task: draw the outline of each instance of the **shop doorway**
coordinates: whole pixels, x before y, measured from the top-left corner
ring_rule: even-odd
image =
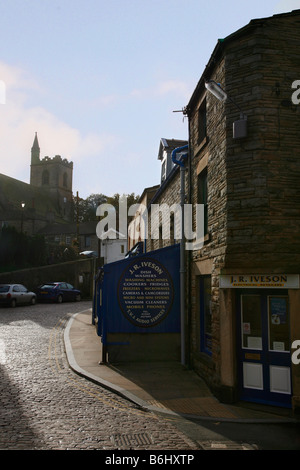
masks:
[[[238,372],[239,392],[239,398],[242,400],[279,406],[291,407],[291,364],[290,341],[290,321],[288,297],[286,290],[261,291],[247,289],[238,292],[237,332]]]

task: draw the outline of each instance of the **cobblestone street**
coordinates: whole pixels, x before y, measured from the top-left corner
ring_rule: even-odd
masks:
[[[70,315],[90,307],[90,302],[36,305],[31,307],[5,308],[0,309],[0,369],[1,373],[0,392],[1,399],[0,416],[0,450],[52,450],[56,449],[109,450],[121,449],[158,450],[172,450],[177,449],[196,450],[197,446],[175,427],[169,419],[142,410],[124,399],[77,375],[69,368],[64,349],[63,332]]]

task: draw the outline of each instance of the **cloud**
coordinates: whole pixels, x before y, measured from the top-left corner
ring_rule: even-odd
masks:
[[[160,95],[165,95],[171,93],[175,93],[184,96],[190,96],[190,91],[186,83],[181,81],[171,80],[170,80],[159,83],[157,87],[157,93]]]
[[[178,80],[163,80],[165,81],[160,81],[153,87],[142,89],[135,89],[131,91],[131,96],[136,98],[143,99],[157,98],[170,95],[170,94],[174,94],[178,95],[182,97],[186,100],[190,97],[191,91],[189,87],[185,82]]]
[[[88,156],[92,157],[103,153],[107,146],[113,146],[117,140],[116,136],[107,134],[100,135],[92,133],[82,134],[78,129],[74,128],[43,107],[30,105],[30,99],[34,96],[35,103],[39,95],[45,92],[39,84],[23,70],[0,62],[0,80],[4,84],[5,98],[4,103],[0,105],[0,172],[12,177],[28,182],[31,150],[35,132],[37,132],[41,151],[41,157],[59,155],[73,161],[80,161]]]
[[[90,110],[97,109],[103,109],[110,108],[115,105],[119,104],[121,98],[122,97],[117,94],[111,94],[107,95],[104,95],[93,97],[93,99],[87,100],[79,100],[80,104],[86,108]]]
[[[5,62],[0,62],[0,78],[5,84],[7,93],[17,93],[21,94],[22,90],[36,90],[41,89],[37,82],[24,70],[18,67],[9,65],[4,63]]]
[[[29,184],[30,173],[31,149],[36,131],[37,133],[42,157],[47,156],[52,157],[58,154],[62,157],[74,162],[73,179],[73,194],[79,191],[80,197],[86,197],[94,192],[111,195],[117,192],[121,193],[142,192],[143,188],[156,183],[160,176],[160,170],[156,155],[158,142],[153,142],[152,134],[160,136],[159,125],[149,133],[148,115],[149,111],[149,102],[146,107],[141,100],[149,100],[157,105],[168,98],[173,103],[175,97],[185,101],[189,95],[186,84],[178,80],[156,80],[155,85],[148,88],[133,91],[131,95],[124,93],[99,96],[95,102],[76,100],[76,112],[86,127],[87,120],[83,117],[87,116],[101,127],[101,132],[82,130],[69,124],[67,120],[51,111],[43,104],[52,92],[23,69],[11,66],[0,61],[0,80],[5,84],[6,104],[0,104],[0,172]],[[137,114],[143,123],[137,134],[134,120]],[[99,116],[103,116],[103,127]],[[98,111],[105,110],[105,116]],[[104,125],[109,130],[104,130]],[[52,103],[52,109],[56,103]]]

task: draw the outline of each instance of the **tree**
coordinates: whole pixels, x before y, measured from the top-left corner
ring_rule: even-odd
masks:
[[[139,201],[139,196],[134,193],[121,195],[117,193],[110,197],[100,193],[101,194],[91,194],[88,198],[84,199],[78,198],[74,198],[75,207],[77,207],[78,215],[78,222],[97,221],[96,211],[98,206],[105,203],[112,205],[116,211],[117,221],[118,219],[120,198],[123,198],[127,200],[127,206],[128,208]]]
[[[78,223],[97,220],[96,214],[96,210],[99,205],[107,202],[107,197],[103,194],[92,194],[87,198],[85,199],[74,197],[74,204],[76,209],[75,212],[75,221],[80,222]],[[77,219],[78,216],[78,221]]]
[[[107,203],[111,204],[115,209],[116,213],[116,229],[118,232],[119,228],[119,214],[120,200],[124,202],[126,201],[127,207],[127,216],[128,216],[128,208],[129,209],[131,205],[136,204],[139,200],[139,196],[137,195],[136,197],[135,193],[121,195],[117,193],[112,197],[108,197]],[[128,217],[127,218],[127,227],[129,222],[129,221]]]

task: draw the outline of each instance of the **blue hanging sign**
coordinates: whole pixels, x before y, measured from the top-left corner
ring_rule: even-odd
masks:
[[[136,258],[130,265],[128,265],[121,275],[118,286],[118,302],[121,310],[126,319],[134,325],[143,328],[152,327],[156,325],[166,318],[172,307],[174,299],[174,288],[171,276],[167,270],[157,259],[143,257],[140,259]]]
[[[108,334],[121,333],[180,333],[180,279],[179,275],[180,265],[180,248],[178,244],[162,249],[104,265],[102,269],[103,277],[97,277],[95,292],[95,308],[98,320],[97,329],[104,345]]]

